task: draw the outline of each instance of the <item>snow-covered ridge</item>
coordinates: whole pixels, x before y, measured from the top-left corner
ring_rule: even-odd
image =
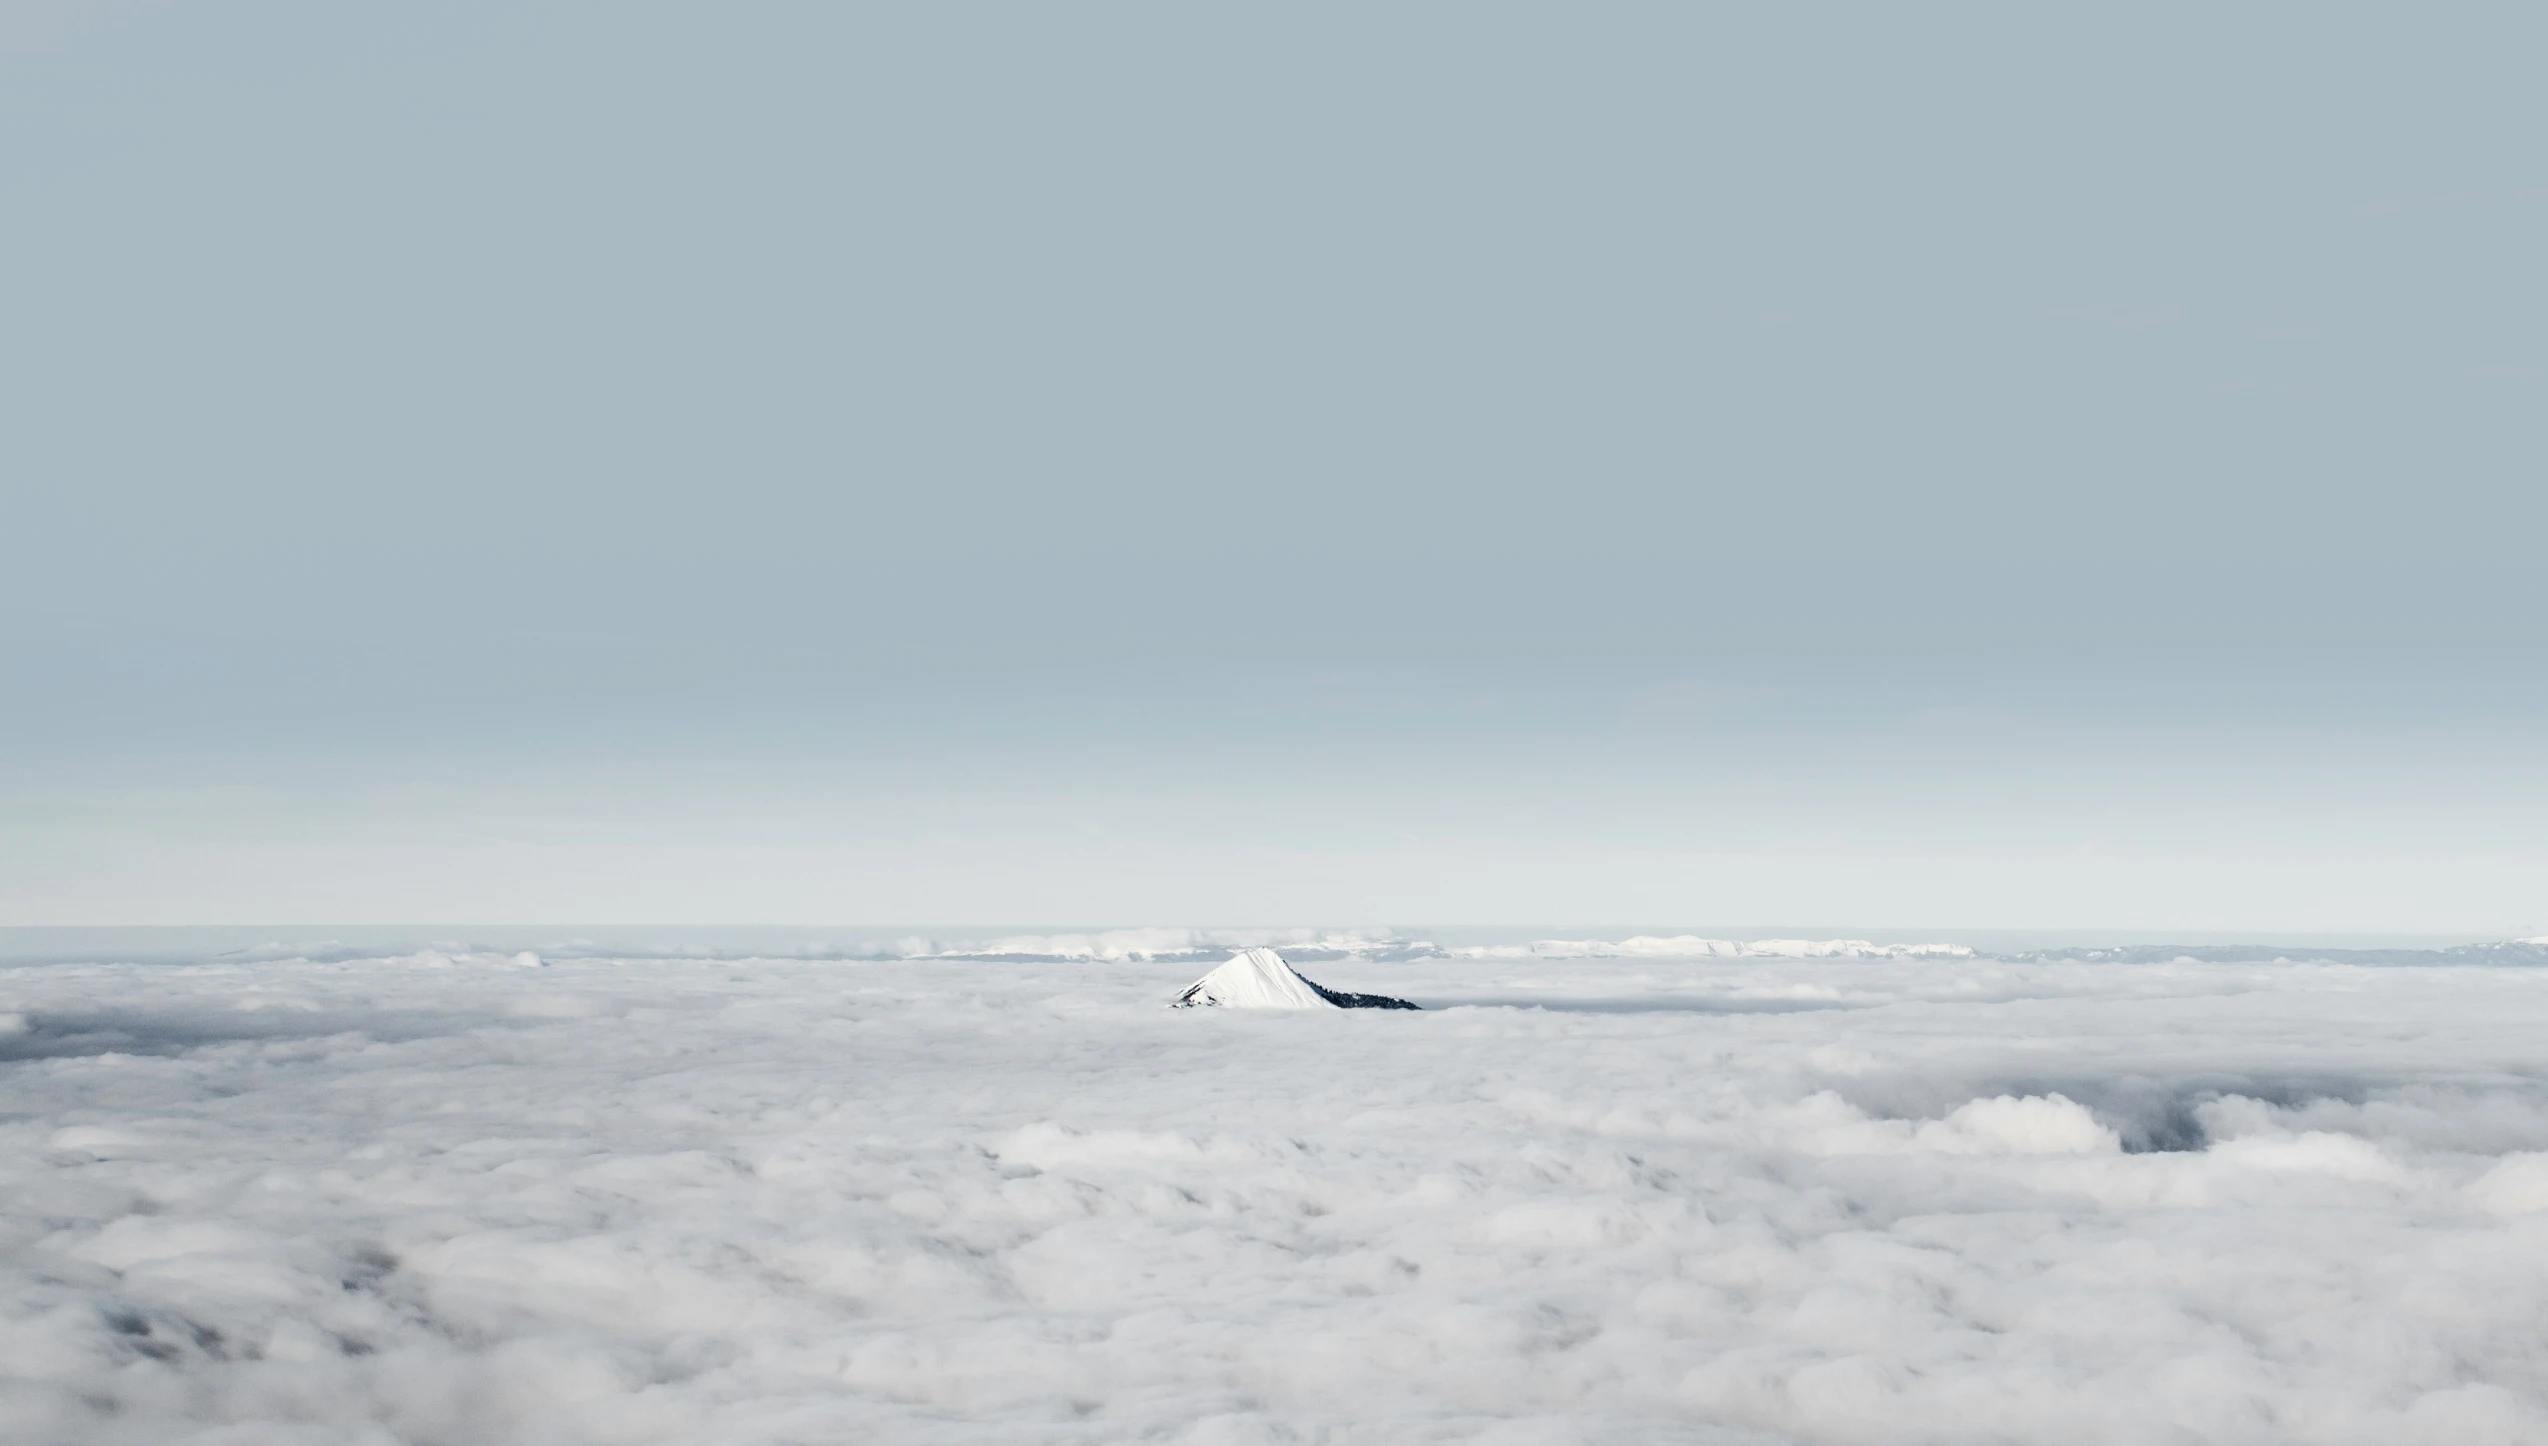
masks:
[[[1976,951],[1967,946],[1949,943],[1880,944],[1862,939],[1776,939],[1741,941],[1685,935],[1666,937],[1642,935],[1620,940],[1541,940],[1522,945],[1461,948],[1441,951],[1445,957],[1490,959],[1522,958],[1971,958]]]
[[[1970,958],[1976,955],[1970,946],[1945,942],[1884,943],[1861,939],[1792,939],[1736,940],[1686,935],[1668,936],[1640,935],[1619,939],[1545,939],[1505,944],[1457,945],[1377,931],[1137,929],[1084,934],[1015,936],[982,942],[906,941],[899,958],[1144,961],[1204,958],[1236,949],[1272,948],[1294,957],[1399,961],[1422,959],[1632,958],[1771,958],[1808,959]]]
[[[901,941],[892,958],[1003,958],[1029,960],[1143,961],[1209,957],[1247,949],[1287,949],[1327,956],[1386,954],[1404,950],[1411,942],[1386,933],[1310,929],[1239,929],[1137,928],[1079,933],[1005,936],[982,941],[914,938]]]

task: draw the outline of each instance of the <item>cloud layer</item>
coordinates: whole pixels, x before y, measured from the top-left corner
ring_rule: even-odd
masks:
[[[2534,1344],[2548,1301],[2548,1089],[2535,1075],[2548,975],[2515,967],[1826,957],[1351,958],[1321,979],[1416,998],[1428,1011],[1266,1016],[1162,1008],[1192,970],[1094,939],[1071,960],[539,959],[513,952],[22,967],[1,973],[0,1435],[99,1442],[892,1441],[2510,1442],[2548,1439],[2548,1366]]]

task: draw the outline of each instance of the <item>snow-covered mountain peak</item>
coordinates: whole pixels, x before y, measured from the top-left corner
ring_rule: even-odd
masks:
[[[1417,1008],[1413,1004],[1384,996],[1356,994],[1323,988],[1297,973],[1273,949],[1253,947],[1244,949],[1188,987],[1174,1002],[1174,1007],[1221,1007],[1299,1009],[1352,1008]]]

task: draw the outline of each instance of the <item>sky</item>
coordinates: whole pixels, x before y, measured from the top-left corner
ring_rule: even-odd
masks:
[[[2531,73],[2548,21],[2519,7],[2157,6],[2104,15],[2016,7],[1004,6],[50,3],[0,12],[0,924],[1567,922],[2522,935],[2548,933],[2548,610],[2540,602],[2548,375],[2548,108]]]

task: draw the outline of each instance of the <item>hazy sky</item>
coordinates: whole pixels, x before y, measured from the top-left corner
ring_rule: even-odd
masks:
[[[227,5],[57,2],[0,8],[0,922],[1721,922],[2508,933],[2548,931],[2548,281],[2548,100],[2536,78],[2548,17],[2529,7],[1874,7]]]

